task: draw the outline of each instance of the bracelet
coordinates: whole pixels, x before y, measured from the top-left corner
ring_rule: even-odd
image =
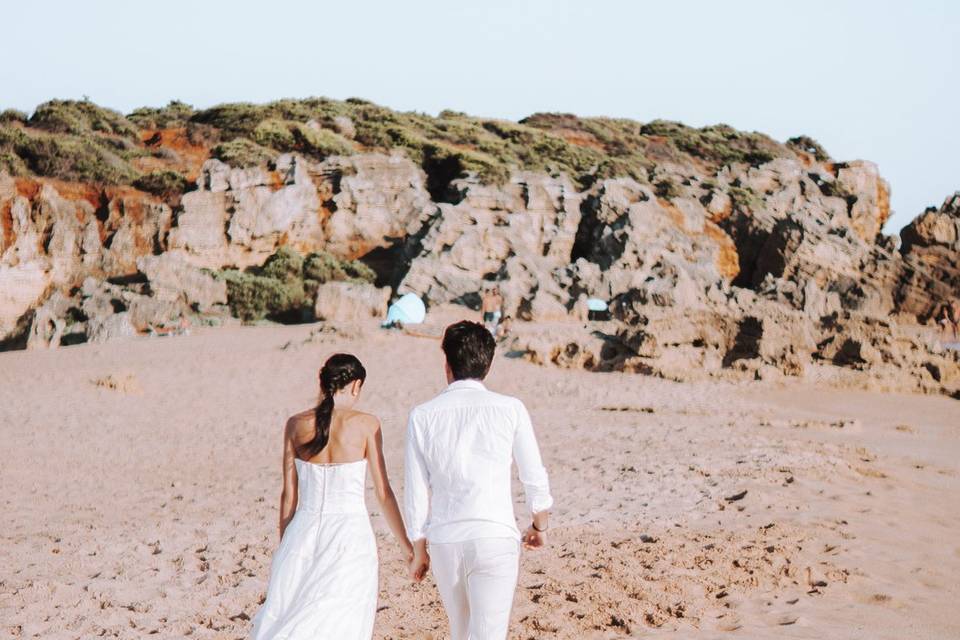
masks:
[[[531,527],[536,531],[542,533],[542,532],[546,532],[548,530],[548,526],[543,529],[538,528],[534,521],[531,522]]]

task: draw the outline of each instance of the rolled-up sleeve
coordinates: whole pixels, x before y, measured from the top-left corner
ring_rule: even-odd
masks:
[[[547,471],[544,466],[529,414],[522,402],[517,404],[517,427],[514,440],[513,453],[518,470],[520,481],[524,489],[527,506],[531,513],[538,513],[549,509],[553,504],[553,499],[550,493]]]
[[[408,422],[405,447],[404,480],[404,508],[405,524],[408,537],[412,542],[426,537],[426,532],[429,516],[429,476],[417,436],[415,413],[411,413]]]

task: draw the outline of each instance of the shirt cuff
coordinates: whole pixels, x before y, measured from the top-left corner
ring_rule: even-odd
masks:
[[[548,493],[532,497],[528,502],[528,506],[532,514],[533,513],[539,513],[547,510],[552,507],[554,502],[552,496]]]
[[[426,528],[424,527],[414,529],[410,528],[406,529],[407,537],[412,544],[418,540],[426,538]]]

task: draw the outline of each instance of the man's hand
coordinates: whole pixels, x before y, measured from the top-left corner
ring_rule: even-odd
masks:
[[[522,537],[522,542],[525,549],[536,549],[544,547],[546,544],[546,532],[536,530],[532,525],[527,528]]]
[[[408,564],[409,576],[416,582],[422,581],[429,569],[430,563],[430,558],[426,548],[426,541],[421,539],[417,541],[413,544],[413,554]]]

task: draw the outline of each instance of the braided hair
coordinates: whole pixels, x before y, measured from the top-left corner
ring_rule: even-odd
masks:
[[[316,455],[326,447],[329,439],[331,420],[334,407],[334,395],[358,379],[363,384],[366,377],[366,370],[358,359],[350,354],[333,354],[324,364],[320,372],[320,384],[321,398],[314,411],[315,423],[315,434],[312,440],[301,446],[302,457],[308,459]]]

